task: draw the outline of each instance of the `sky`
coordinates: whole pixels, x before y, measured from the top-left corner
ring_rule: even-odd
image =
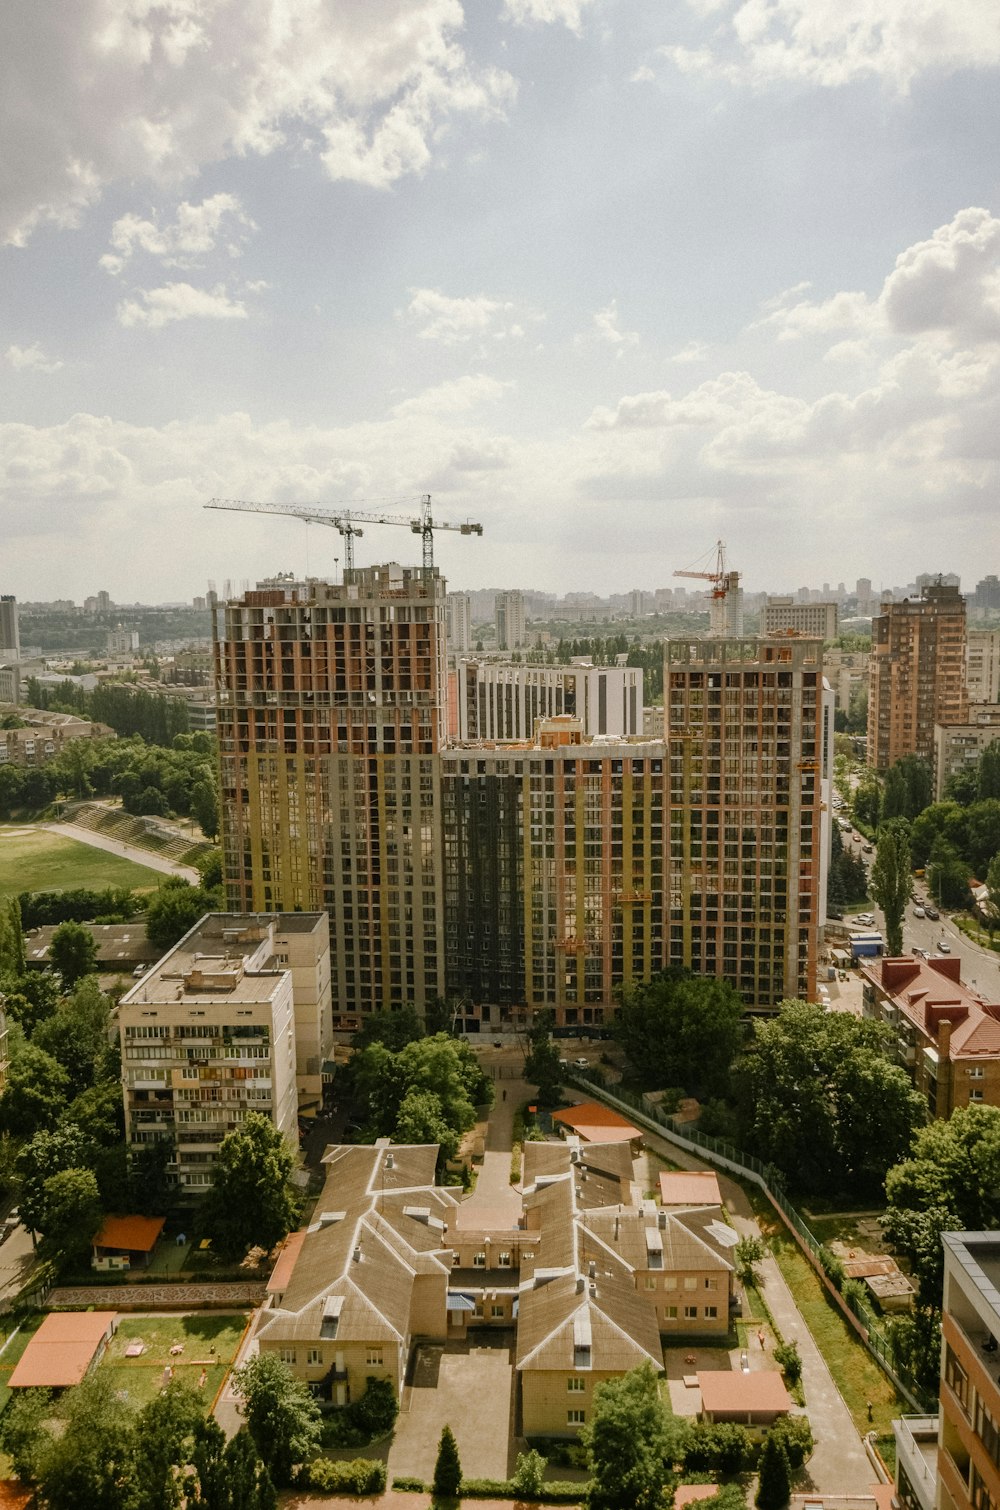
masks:
[[[718,538],[751,592],[868,578],[886,587],[932,570],[960,572],[964,589],[1000,567],[1000,6],[989,0],[336,0],[5,0],[0,16],[0,587],[24,599],[82,598],[104,588],[119,602],[178,600],[281,570],[332,576],[343,563],[340,536],[316,524],[204,509],[212,496],[409,514],[425,492],[441,520],[481,522],[483,538],[438,533],[435,559],[451,585],[615,592],[672,585],[671,572],[710,561]],[[374,524],[356,544],[358,564],[420,561],[417,538]]]

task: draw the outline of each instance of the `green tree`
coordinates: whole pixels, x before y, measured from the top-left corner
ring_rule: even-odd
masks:
[[[48,1208],[45,1183],[52,1175],[67,1169],[86,1167],[88,1156],[87,1143],[78,1126],[63,1120],[55,1128],[41,1129],[23,1145],[17,1155],[15,1164],[19,1193],[19,1207],[23,1222],[30,1232],[45,1232]]]
[[[41,1447],[34,1466],[40,1499],[48,1510],[124,1510],[133,1510],[137,1444],[133,1418],[127,1406],[121,1401],[110,1377],[99,1371],[65,1394],[59,1406],[59,1431],[52,1433]]]
[[[983,751],[978,762],[977,779],[977,797],[980,801],[990,799],[1000,799],[1000,739],[994,739]]]
[[[941,1356],[941,1312],[931,1305],[917,1305],[909,1313],[891,1318],[888,1323],[888,1337],[893,1360],[897,1367],[912,1377],[929,1398],[937,1395],[939,1381]]]
[[[32,1485],[36,1482],[38,1465],[41,1455],[48,1443],[46,1424],[54,1412],[50,1390],[33,1388],[15,1392],[0,1418],[0,1447],[9,1455],[16,1476],[25,1485]]]
[[[13,977],[22,976],[25,970],[25,961],[24,938],[20,903],[18,897],[10,897],[0,904],[0,974],[7,973]]]
[[[854,792],[852,806],[855,821],[873,830],[877,828],[880,820],[882,796],[880,784],[874,772],[868,771],[862,777]]]
[[[62,1264],[71,1264],[87,1258],[94,1237],[100,1227],[103,1215],[96,1176],[91,1169],[72,1167],[52,1175],[44,1181],[41,1250],[44,1256],[52,1258]]]
[[[84,925],[68,920],[57,927],[52,937],[49,952],[50,963],[60,975],[65,989],[71,989],[83,977],[96,972],[97,950],[92,931]]]
[[[1000,851],[991,861],[987,869],[985,882],[987,889],[987,897],[988,905],[985,909],[985,918],[987,925],[992,932],[1000,921]]]
[[[526,1453],[519,1453],[516,1462],[515,1470],[511,1480],[512,1487],[519,1498],[530,1499],[538,1498],[542,1491],[547,1461],[542,1454],[534,1450],[530,1450]]]
[[[582,1430],[580,1439],[588,1452],[592,1480],[588,1500],[591,1510],[658,1510],[665,1489],[670,1481],[671,1439],[653,1367],[649,1362],[620,1378],[607,1380],[595,1388],[591,1423]]]
[[[446,1424],[442,1430],[433,1475],[432,1488],[433,1494],[448,1498],[458,1497],[462,1478],[462,1473],[457,1444],[450,1426]]]
[[[274,1353],[261,1353],[233,1372],[233,1383],[242,1400],[247,1427],[274,1484],[283,1487],[291,1485],[296,1465],[311,1461],[317,1452],[320,1442],[320,1410],[306,1385],[296,1378]]]
[[[621,1005],[612,1029],[642,1083],[660,1088],[679,1086],[702,1099],[723,1094],[728,1090],[730,1068],[743,1038],[742,1020],[744,1009],[742,999],[728,983],[715,979],[694,977],[680,971],[657,974],[646,984],[623,992]]]
[[[766,1254],[766,1248],[761,1238],[757,1236],[742,1236],[736,1244],[733,1251],[734,1265],[738,1276],[744,1284],[757,1284],[757,1271]]]
[[[382,1011],[370,1014],[363,1019],[361,1028],[352,1036],[351,1045],[354,1050],[362,1050],[375,1043],[381,1044],[394,1053],[400,1052],[409,1042],[424,1038],[424,1025],[415,1008],[410,1004],[395,1011]]]
[[[141,1409],[136,1419],[135,1428],[139,1446],[136,1463],[136,1510],[173,1510],[184,1502],[184,1483],[181,1467],[189,1461],[196,1429],[204,1414],[205,1401],[194,1387],[175,1379]]]
[[[891,820],[880,826],[877,853],[871,870],[870,885],[871,895],[884,912],[888,953],[895,957],[902,954],[903,942],[903,916],[912,891],[911,863],[907,824],[901,820]]]
[[[25,1044],[12,1058],[5,1087],[0,1102],[0,1122],[6,1131],[16,1137],[30,1137],[36,1130],[53,1126],[63,1110],[69,1089],[69,1078],[63,1068],[52,1055],[31,1044]]]
[[[930,892],[940,905],[956,908],[964,906],[968,902],[970,872],[968,864],[962,859],[955,846],[942,836],[938,836],[933,843],[927,865],[927,882]]]
[[[195,785],[191,792],[190,803],[191,813],[207,838],[214,841],[218,835],[219,823],[218,803],[214,786],[208,781],[201,781]]]
[[[529,1050],[525,1060],[524,1078],[538,1088],[539,1099],[545,1106],[556,1105],[561,1095],[562,1075],[559,1052],[551,1037],[555,1014],[548,1008],[536,1013],[529,1032]]]
[[[1000,800],[992,798],[975,803],[967,812],[967,843],[963,857],[971,867],[975,876],[983,876],[990,862],[1000,849]]]
[[[785,1448],[779,1437],[769,1433],[765,1439],[759,1466],[759,1483],[754,1503],[758,1510],[782,1510],[789,1503],[791,1491],[791,1473]]]
[[[52,1055],[60,1064],[69,1078],[69,1095],[76,1096],[117,1070],[114,1054],[109,1043],[110,1001],[100,989],[97,979],[91,976],[79,981],[71,998],[64,998],[53,1015],[37,1028],[34,1038],[34,1045]]]
[[[445,1119],[440,1099],[434,1092],[412,1088],[404,1097],[400,1105],[394,1137],[397,1142],[403,1144],[439,1144],[439,1163],[446,1163],[457,1155],[460,1140],[458,1132],[453,1129]]]
[[[181,939],[207,911],[211,911],[216,898],[199,887],[194,887],[179,877],[171,877],[164,881],[151,898],[147,908],[146,929],[148,941],[165,952]]]
[[[203,1206],[204,1224],[216,1250],[225,1258],[237,1258],[255,1243],[268,1250],[286,1235],[295,1221],[296,1210],[288,1183],[295,1162],[291,1147],[265,1114],[249,1111],[243,1123],[225,1137],[220,1145],[213,1183]]]
[[[884,1223],[889,1240],[909,1259],[919,1282],[922,1302],[940,1306],[942,1266],[940,1232],[948,1230],[994,1230],[1000,1227],[1000,1108],[975,1104],[956,1109],[948,1120],[934,1120],[916,1134],[909,1157],[891,1167],[886,1178],[887,1209]]]

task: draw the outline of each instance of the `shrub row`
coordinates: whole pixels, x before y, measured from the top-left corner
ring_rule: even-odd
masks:
[[[386,1466],[381,1461],[361,1458],[344,1461],[334,1461],[323,1457],[313,1461],[306,1470],[308,1487],[322,1491],[367,1495],[380,1494],[386,1489]]]
[[[503,1498],[521,1500],[526,1498],[544,1503],[575,1503],[585,1496],[588,1486],[578,1482],[552,1480],[545,1482],[539,1492],[526,1496],[513,1479],[497,1480],[485,1478],[461,1479],[460,1496],[472,1498]],[[399,1475],[392,1479],[392,1488],[397,1491],[430,1492],[430,1485],[416,1477]]]

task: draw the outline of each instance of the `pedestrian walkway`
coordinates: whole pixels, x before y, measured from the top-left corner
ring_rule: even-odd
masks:
[[[194,867],[179,863],[153,851],[129,844],[75,824],[53,822],[38,826],[48,831],[122,857],[153,870],[166,874],[182,877],[193,884],[200,883],[200,872]]]
[[[514,1114],[517,1108],[531,1097],[532,1089],[522,1079],[502,1079],[495,1083],[496,1099],[488,1120],[483,1161],[478,1173],[475,1191],[461,1203],[455,1225],[460,1230],[515,1228],[521,1215],[521,1194],[510,1182]]]
[[[140,1284],[111,1286],[59,1286],[50,1291],[46,1304],[52,1309],[91,1306],[99,1302],[103,1308],[122,1310],[169,1310],[250,1308],[260,1305],[266,1296],[266,1285],[263,1281],[223,1283]]]
[[[774,1257],[768,1252],[759,1269],[759,1286],[784,1341],[796,1341],[802,1361],[802,1385],[815,1445],[805,1470],[803,1487],[828,1495],[848,1496],[869,1494],[876,1477],[853,1419],[805,1322]],[[763,1236],[743,1187],[717,1170],[725,1207],[741,1236]],[[672,1164],[685,1169],[708,1169],[713,1167],[665,1139],[646,1132],[646,1147]],[[645,1187],[652,1188],[656,1183],[647,1165]]]

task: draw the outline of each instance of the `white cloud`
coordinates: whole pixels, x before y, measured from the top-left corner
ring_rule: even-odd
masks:
[[[21,347],[14,345],[9,346],[5,354],[5,359],[8,365],[17,371],[35,371],[45,373],[54,373],[63,367],[63,361],[48,358],[38,343],[33,343],[30,347]]]
[[[400,402],[392,411],[395,416],[441,414],[455,414],[467,411],[486,401],[495,401],[514,386],[511,382],[501,382],[485,374],[468,374],[458,379],[447,381]]]
[[[505,15],[518,24],[538,23],[543,24],[561,23],[574,32],[579,32],[584,13],[593,0],[505,0]]]
[[[244,303],[231,300],[223,285],[210,290],[197,289],[187,282],[174,282],[155,289],[140,292],[138,299],[125,300],[118,307],[118,321],[125,326],[143,325],[156,330],[172,322],[194,318],[221,319],[246,319],[247,313]]]
[[[1000,12],[989,1],[954,4],[954,0],[733,0],[707,6],[703,0],[689,0],[689,8],[701,15],[712,12],[714,29],[710,46],[666,46],[661,53],[683,71],[762,86],[781,81],[804,82],[824,87],[837,87],[871,76],[904,93],[915,79],[926,72],[995,67],[1000,61]]]
[[[696,340],[691,340],[671,355],[669,360],[673,363],[682,365],[706,361],[711,353],[711,348],[707,343]]]
[[[614,348],[619,356],[627,350],[634,349],[640,345],[639,333],[623,331],[619,328],[619,317],[616,299],[612,299],[608,305],[594,313],[590,330],[576,338],[576,345],[583,345],[590,341],[596,341],[607,344]]]
[[[468,297],[452,297],[430,288],[410,289],[411,300],[405,314],[416,325],[418,338],[450,345],[489,335],[498,340],[523,338],[523,327],[514,316],[514,303],[494,300],[483,295]]]
[[[240,255],[246,234],[255,228],[235,195],[219,192],[199,204],[179,203],[174,223],[160,227],[155,218],[145,219],[130,213],[118,219],[113,225],[110,238],[113,251],[100,258],[101,266],[112,275],[119,275],[136,252],[144,252],[169,267],[188,268],[198,266],[216,247],[224,234],[226,251],[231,257]]]
[[[458,40],[464,23],[461,0],[295,0],[97,0],[12,0],[0,9],[0,88],[8,106],[0,154],[0,238],[20,246],[41,222],[72,226],[112,181],[126,180],[172,185],[191,177],[206,165],[235,155],[271,153],[280,147],[315,152],[330,177],[383,188],[427,166],[452,120],[500,117],[515,94],[509,74],[471,62]]]

